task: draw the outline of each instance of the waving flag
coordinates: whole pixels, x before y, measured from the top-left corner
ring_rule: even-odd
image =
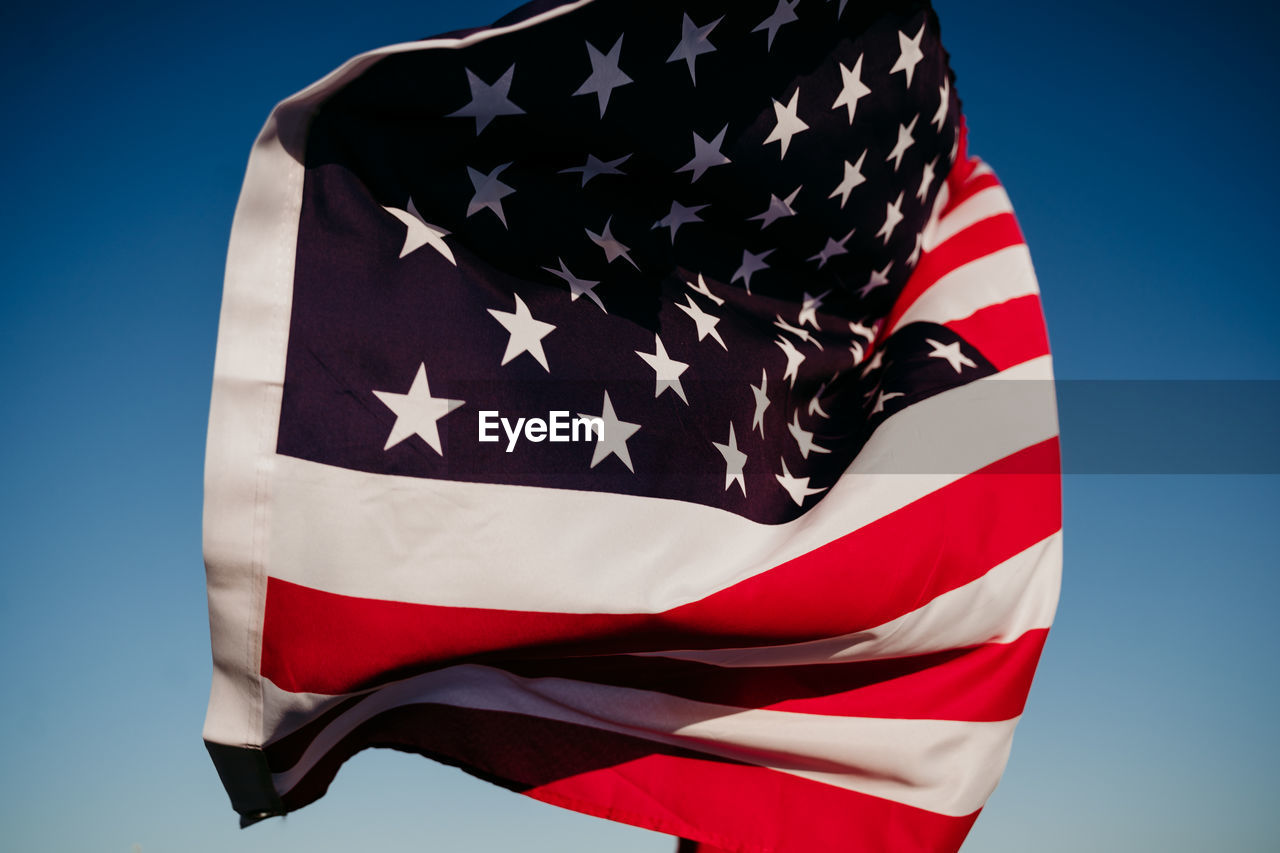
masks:
[[[540,800],[737,851],[955,850],[999,779],[1056,604],[1061,555],[1058,456],[1048,347],[1031,262],[1004,192],[987,166],[971,158],[936,18],[925,3],[587,1],[529,6],[492,27],[363,54],[275,109],[253,151],[233,229],[218,345],[207,460],[205,533],[215,674],[204,738],[243,823],[294,810],[322,796],[344,759],[371,745],[420,752]]]

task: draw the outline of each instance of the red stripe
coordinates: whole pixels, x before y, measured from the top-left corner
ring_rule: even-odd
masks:
[[[358,598],[321,591],[268,577],[261,669],[280,688],[296,692],[341,693],[476,656],[531,657],[767,645],[835,636],[880,625],[968,582],[1061,528],[1057,438],[1035,445],[946,486],[877,521],[784,564],[699,600],[659,614],[570,614],[440,606]]]
[[[707,843],[724,850],[781,853],[815,853],[819,851],[893,851],[897,853],[958,851],[979,812],[956,818],[759,767],[723,764],[693,758],[653,755],[612,767],[575,776],[525,792],[530,797],[574,810]]]
[[[1012,213],[1002,213],[981,220],[960,231],[923,256],[893,306],[885,326],[890,331],[894,330],[903,315],[920,297],[942,277],[967,264],[1005,248],[1024,243],[1023,236]]]
[[[1040,298],[1033,293],[981,309],[965,318],[948,322],[947,326],[972,345],[1000,371],[1050,353]]]
[[[417,703],[394,709],[363,723],[332,747],[295,787],[281,795],[287,811],[296,810],[322,796],[343,761],[365,747],[380,746],[421,753],[534,798],[566,808],[739,851],[791,853],[837,850],[896,851],[953,851],[959,848],[978,813],[953,817],[766,769],[727,761],[612,732],[518,714]]]
[[[1009,720],[1021,714],[1048,630],[1038,628],[1007,644],[996,643],[903,658],[792,666],[725,667],[662,657],[609,656],[539,661],[502,662],[501,668],[527,678],[554,677],[663,693],[697,701],[731,706],[827,715],[975,721]]]
[[[952,184],[952,194],[949,198],[941,216],[942,220],[958,206],[981,191],[994,187],[1000,186],[999,180],[993,173],[988,172],[971,178],[961,184]]]
[[[954,164],[948,173],[946,181],[950,195],[943,211],[944,216],[965,200],[983,189],[1000,185],[995,175],[989,171],[974,178],[973,173],[980,164],[980,159],[968,157],[968,135],[966,122],[962,114],[958,131],[957,155]]]

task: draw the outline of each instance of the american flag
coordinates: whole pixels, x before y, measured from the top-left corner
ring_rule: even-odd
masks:
[[[1056,605],[1061,560],[1058,449],[1048,346],[1031,262],[1005,193],[988,167],[969,157],[959,103],[933,11],[924,3],[587,1],[531,4],[492,26],[365,53],[275,109],[252,153],[230,245],[208,441],[205,535],[215,672],[204,738],[244,824],[316,801],[347,757],[371,745],[420,752],[546,802],[692,839],[710,849],[761,851],[957,849],[999,778]],[[591,419],[600,431],[549,441],[556,424]]]

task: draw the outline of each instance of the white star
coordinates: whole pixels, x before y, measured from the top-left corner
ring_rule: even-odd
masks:
[[[655,223],[652,230],[665,227],[670,229],[670,236],[672,244],[680,225],[704,221],[696,214],[702,209],[707,208],[706,204],[687,207],[673,200],[671,208],[668,214]]]
[[[871,273],[867,284],[859,288],[859,296],[864,298],[877,288],[889,284],[889,280],[887,276],[888,271],[893,265],[893,261],[889,261],[883,269],[877,271],[873,269]]]
[[[477,135],[497,116],[522,114],[526,112],[508,99],[515,67],[513,63],[493,85],[487,84],[468,69],[466,73],[471,93],[471,101],[459,110],[449,114],[449,117],[474,117]]]
[[[895,202],[886,205],[886,218],[884,223],[876,234],[877,237],[883,236],[885,245],[887,245],[895,228],[903,219],[903,215],[901,209],[904,193],[900,192]]]
[[[406,235],[398,257],[402,258],[421,247],[428,244],[453,264],[457,265],[455,257],[443,238],[450,235],[449,231],[424,221],[410,197],[406,210],[388,206],[383,207],[406,226]]]
[[[560,267],[559,271],[545,266],[543,269],[562,279],[569,285],[571,294],[571,301],[576,301],[579,297],[584,295],[596,304],[603,312],[608,313],[598,295],[594,292],[594,288],[599,285],[600,281],[595,281],[579,279],[571,273],[561,258],[557,258]]]
[[[914,267],[919,260],[922,251],[923,233],[917,233],[914,247],[906,260],[907,267]]]
[[[923,169],[921,181],[919,188],[916,194],[917,199],[924,202],[935,178],[935,167],[938,158],[935,156],[932,162],[926,163]]]
[[[616,240],[611,233],[611,217],[608,218],[601,234],[597,234],[588,229],[584,229],[589,238],[605,252],[608,264],[617,259],[621,257],[638,270],[638,266],[629,254],[629,248]]]
[[[786,0],[779,0],[774,12],[751,31],[754,32],[767,30],[767,50],[771,50],[772,43],[778,30],[784,24],[796,21],[797,17],[794,11],[798,1],[787,4]]]
[[[823,382],[819,387],[809,403],[807,410],[807,414],[811,417],[817,415],[825,419],[830,419],[830,415],[822,409],[820,399],[827,386],[827,382]]]
[[[816,318],[816,312],[822,305],[824,298],[832,292],[828,290],[811,298],[810,293],[804,292],[802,298],[802,306],[798,316],[798,323],[802,328],[807,321],[816,330],[821,330]]]
[[[949,78],[944,76],[942,85],[939,89],[939,93],[940,101],[939,106],[932,119],[931,123],[937,126],[938,131],[941,132],[947,116],[949,107],[950,90],[949,85]]]
[[[709,168],[730,163],[730,159],[720,152],[727,130],[727,123],[710,142],[703,139],[696,131],[692,133],[695,152],[693,158],[681,168],[677,169],[676,173],[692,171],[691,183],[696,182]]]
[[[489,313],[508,331],[510,336],[500,365],[505,365],[522,353],[528,353],[549,372],[549,365],[541,342],[556,326],[533,318],[527,306],[518,294],[513,296],[515,300],[515,312],[507,312],[489,309]]]
[[[762,380],[760,386],[750,385],[755,402],[752,425],[752,430],[758,427],[762,438],[764,437],[764,426],[763,421],[764,413],[770,404],[767,394],[767,372],[762,368]]]
[[[806,357],[797,350],[788,338],[780,337],[774,341],[783,351],[788,361],[782,377],[784,380],[788,379],[792,389],[798,376],[798,368]]]
[[[593,456],[589,467],[593,468],[610,454],[615,455],[634,474],[634,469],[626,443],[629,438],[640,429],[640,425],[619,420],[615,412],[607,391],[604,391],[602,413],[598,416],[579,414],[579,418],[592,418],[599,417],[603,422],[602,428],[596,442],[593,452]]]
[[[798,409],[793,414],[793,420],[788,426],[788,430],[797,444],[803,458],[807,459],[810,452],[821,453],[831,453],[830,449],[816,445],[812,440],[814,433],[803,429],[798,422]]]
[[[865,379],[870,372],[880,369],[882,365],[884,353],[884,349],[877,349],[874,353],[871,359],[864,367],[860,376]]]
[[[925,340],[934,350],[927,355],[932,358],[943,358],[953,367],[958,374],[962,372],[962,365],[966,367],[977,367],[976,363],[961,351],[961,346],[959,341],[946,345],[932,339]]]
[[[693,301],[691,296],[686,295],[687,305],[679,304],[675,306],[688,315],[695,322],[698,340],[701,341],[709,335],[715,340],[727,351],[727,346],[715,327],[721,319],[705,312]]]
[[[612,90],[632,82],[631,78],[621,71],[618,65],[623,36],[620,35],[608,54],[603,54],[587,41],[586,45],[592,70],[590,75],[573,95],[597,94],[600,117],[604,115]]]
[[[870,411],[872,415],[879,413],[884,411],[884,403],[892,399],[905,395],[901,392],[886,392],[882,390],[878,393],[874,408]]]
[[[859,342],[851,342],[849,348],[853,361],[853,365],[856,366],[861,363],[865,355],[865,351],[863,345]]]
[[[680,41],[668,59],[668,63],[683,59],[686,60],[692,83],[696,86],[695,59],[699,55],[712,52],[717,49],[709,42],[708,37],[711,32],[724,17],[718,18],[705,26],[699,27],[694,24],[687,14],[683,14],[682,33]]]
[[[776,195],[771,193],[770,203],[766,211],[758,215],[749,217],[749,221],[762,220],[762,230],[778,219],[793,216],[795,212],[792,205],[802,186],[798,186],[786,199],[779,199]]]
[[[728,443],[724,444],[712,442],[713,446],[717,448],[723,457],[726,464],[725,487],[726,492],[733,482],[738,484],[744,497],[746,496],[746,491],[744,473],[744,467],[748,456],[738,448],[732,422],[731,421]]]
[[[655,398],[659,397],[664,390],[671,389],[688,405],[688,401],[679,379],[680,375],[688,368],[688,364],[671,359],[667,353],[659,335],[655,333],[655,352],[651,354],[640,351],[635,351],[655,372]]]
[[[865,149],[855,163],[851,165],[848,161],[844,161],[844,175],[842,181],[828,197],[833,199],[838,195],[841,199],[840,204],[843,209],[851,191],[866,181],[861,171],[867,153]]]
[[[898,35],[900,51],[900,55],[891,70],[891,74],[900,71],[905,72],[907,87],[910,87],[915,66],[924,58],[920,45],[925,26],[922,22],[920,29],[914,37],[908,38],[903,31],[899,31]]]
[[[750,291],[750,284],[751,276],[756,272],[770,267],[764,260],[775,250],[769,249],[756,255],[744,249],[742,262],[731,279],[731,283],[735,282],[740,278],[744,279],[744,285],[748,295]]]
[[[781,459],[782,473],[774,476],[797,505],[802,505],[808,496],[826,491],[826,487],[820,488],[809,488],[810,477],[798,478],[791,475],[785,464],[785,459]]]
[[[900,125],[897,140],[893,149],[886,158],[886,162],[894,160],[894,171],[898,170],[906,150],[914,144],[913,132],[919,118],[918,113],[911,121],[909,125]]]
[[[822,250],[813,256],[809,257],[808,260],[813,261],[818,261],[818,268],[821,269],[830,258],[847,253],[846,245],[856,229],[851,229],[841,240],[837,241],[832,238],[828,237],[825,245]]]
[[[466,167],[468,174],[475,190],[475,194],[468,206],[466,216],[469,217],[486,208],[494,212],[506,228],[507,224],[501,200],[505,197],[514,193],[514,189],[498,180],[498,175],[512,163],[506,163],[497,167],[487,174],[482,173],[470,167]]]
[[[806,329],[800,327],[792,326],[783,319],[780,314],[775,314],[775,320],[774,325],[778,328],[786,332],[793,334],[799,339],[805,342],[814,344],[819,350],[823,350],[821,343]]]
[[[857,104],[859,99],[871,93],[870,89],[861,81],[861,68],[864,55],[860,54],[852,69],[846,68],[843,63],[839,63],[843,87],[831,109],[836,109],[843,105],[847,107],[849,125],[853,121]]]
[[[875,339],[877,332],[876,328],[857,322],[849,321],[848,325],[851,332],[858,335],[866,340],[868,344],[872,343]]]
[[[431,397],[425,365],[421,364],[407,394],[373,390],[373,394],[396,415],[396,420],[384,446],[385,451],[411,436],[417,434],[438,454],[443,455],[437,424],[438,420],[462,405],[465,401]]]
[[[718,306],[724,305],[725,301],[724,299],[713,294],[710,290],[704,279],[702,273],[698,274],[696,283],[688,281],[685,282],[692,290],[701,294],[708,298]]]
[[[784,106],[777,100],[773,100],[776,122],[775,128],[765,140],[763,144],[767,144],[774,141],[779,141],[781,145],[780,159],[784,158],[793,136],[808,129],[808,125],[797,117],[799,89],[798,85],[788,104]]]
[[[585,187],[587,182],[598,175],[618,175],[623,174],[617,167],[628,159],[632,155],[628,154],[611,161],[602,161],[588,153],[586,163],[581,167],[572,167],[560,170],[559,174],[576,173],[581,173],[581,186]]]

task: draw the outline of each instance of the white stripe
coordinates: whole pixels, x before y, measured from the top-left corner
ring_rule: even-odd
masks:
[[[318,735],[295,766],[272,777],[277,790],[283,794],[299,782],[317,761],[360,723],[384,711],[405,705],[430,702],[457,707],[509,712],[570,723],[677,746],[748,763],[943,814],[958,816],[970,814],[986,801],[1003,770],[1016,721],[984,722],[838,717],[765,710],[747,710],[675,697],[655,692],[555,678],[526,679],[491,667],[463,665],[429,673],[386,687],[336,719]]]
[[[895,330],[914,322],[945,323],[966,318],[978,310],[1022,296],[1040,293],[1026,244],[1017,244],[999,250],[963,265],[941,277],[906,310],[895,325]]]
[[[962,202],[941,217],[937,229],[927,233],[923,246],[925,252],[931,251],[961,231],[985,219],[1001,214],[1012,214],[1012,206],[1006,192],[1002,186],[996,185],[980,191]]]
[[[1003,379],[1048,380],[1052,372],[1046,356],[943,393],[901,411],[881,426],[822,503],[805,515],[787,524],[764,525],[715,508],[680,501],[615,494],[375,475],[283,457],[278,458],[271,501],[272,526],[270,575],[310,587],[351,596],[456,606],[586,613],[660,612],[693,601],[792,559],[884,516],[976,470],[1056,434],[1053,388],[1050,381],[1007,382]]]
[[[214,665],[213,680],[204,733],[206,740],[231,745],[253,745],[261,742],[259,681],[257,677],[265,580],[262,562],[269,506],[261,497],[273,475],[274,445],[284,369],[303,167],[283,149],[277,137],[278,125],[273,113],[254,146],[232,226],[218,335],[205,464],[204,544]]]
[[[871,629],[810,642],[752,648],[653,652],[641,656],[673,658],[729,667],[781,666],[883,659],[928,653],[989,643],[1010,643],[1029,631],[1050,627],[1058,601],[1062,560],[1060,531],[988,571],[984,576],[939,596],[914,611]]]

